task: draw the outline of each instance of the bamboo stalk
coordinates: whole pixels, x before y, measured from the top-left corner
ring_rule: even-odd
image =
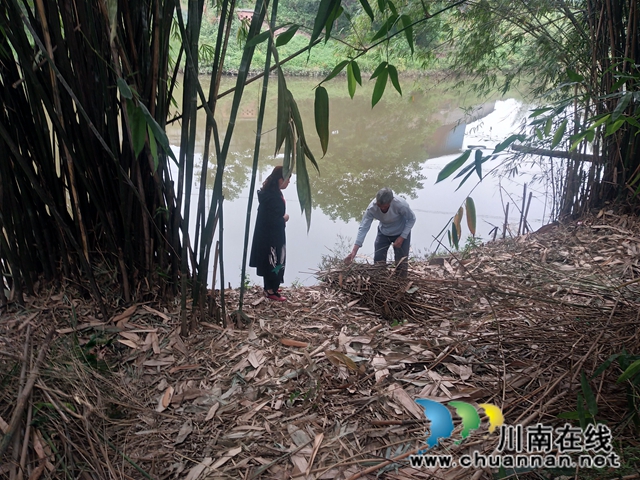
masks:
[[[15,409],[9,424],[9,432],[5,434],[0,445],[0,459],[4,455],[12,439],[15,434],[21,419],[27,401],[39,374],[40,366],[44,359],[48,350],[49,345],[55,333],[55,327],[51,328],[39,353],[33,368],[24,387],[20,393],[17,400]],[[26,354],[25,359],[26,362]]]

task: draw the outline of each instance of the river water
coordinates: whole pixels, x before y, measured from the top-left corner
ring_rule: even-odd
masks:
[[[444,84],[432,84],[426,79],[402,81],[403,93],[402,97],[389,85],[383,98],[372,110],[371,103],[372,84],[359,89],[353,100],[348,97],[345,79],[333,79],[327,86],[330,98],[330,138],[328,154],[322,158],[313,118],[313,88],[317,83],[316,79],[292,78],[287,81],[301,112],[307,139],[320,167],[319,175],[309,164],[313,201],[311,225],[308,231],[297,197],[294,174],[290,186],[284,192],[290,217],[287,227],[287,263],[284,285],[312,285],[324,255],[345,255],[350,251],[364,210],[379,188],[386,186],[406,199],[416,214],[417,221],[412,233],[412,255],[420,258],[441,248],[435,239],[470,194],[474,200],[477,213],[477,237],[488,240],[491,229],[499,227],[501,235],[506,203],[510,202],[509,225],[514,234],[518,228],[524,183],[529,183],[528,189],[533,195],[527,219],[533,230],[546,223],[547,205],[544,185],[531,185],[531,177],[540,173],[537,167],[524,163],[518,167],[519,176],[513,178],[503,175],[487,176],[479,184],[475,175],[457,191],[459,179],[435,183],[438,174],[443,167],[470,146],[483,146],[489,154],[495,145],[517,130],[528,113],[528,107],[516,98],[482,99],[463,94]],[[260,88],[257,81],[246,90],[233,138],[225,172],[224,246],[225,280],[234,288],[240,286],[243,243]],[[258,187],[274,166],[282,163],[282,155],[274,158],[276,107],[276,79],[272,78],[267,102],[261,146]],[[377,222],[374,223],[359,253],[360,261],[372,261]],[[231,104],[230,96],[221,100],[215,113],[223,137]],[[196,147],[196,165],[202,164],[205,118],[203,112],[197,121],[200,126]],[[211,155],[207,180],[207,205],[210,200],[215,168],[215,158]],[[171,143],[176,150],[181,136],[177,122],[166,129]],[[246,270],[251,283],[263,284],[253,269]],[[254,193],[250,240],[257,210],[257,198]],[[199,181],[199,176],[194,181],[192,204],[196,204]],[[485,174],[501,162],[496,160],[484,165]],[[464,220],[461,245],[470,233]],[[445,233],[443,244],[450,247]],[[202,86],[208,91],[205,78]]]

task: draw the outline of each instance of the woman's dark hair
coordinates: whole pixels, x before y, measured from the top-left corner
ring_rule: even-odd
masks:
[[[271,173],[265,180],[262,185],[262,190],[279,190],[279,185],[278,180],[283,179],[283,166],[276,166]]]

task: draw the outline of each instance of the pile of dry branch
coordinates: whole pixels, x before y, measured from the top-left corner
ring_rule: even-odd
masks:
[[[588,378],[611,355],[623,351],[639,354],[640,226],[635,219],[605,215],[600,218],[477,248],[464,260],[453,255],[438,262],[411,264],[408,280],[394,278],[392,271],[359,264],[319,273],[323,285],[287,290],[287,304],[265,301],[258,288],[250,292],[246,313],[253,321],[245,328],[224,328],[205,318],[188,338],[180,337],[178,306],[146,303],[115,309],[111,320],[101,321],[95,306],[64,292],[31,300],[26,309],[2,315],[0,322],[0,429],[5,435],[0,454],[0,478],[222,478],[377,478],[491,478],[491,471],[411,469],[407,456],[423,448],[428,424],[415,398],[500,405],[507,424],[559,424],[558,414],[575,410],[582,371]],[[599,407],[597,418],[611,425],[616,441],[639,447],[628,421],[625,387],[614,382],[621,370],[614,364],[590,383]],[[491,454],[499,439],[483,425],[458,445],[453,438],[442,442],[437,452],[466,453],[476,450]],[[236,291],[227,291],[230,312],[238,298]]]

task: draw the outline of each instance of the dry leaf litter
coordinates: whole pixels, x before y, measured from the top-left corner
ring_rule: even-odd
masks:
[[[492,478],[491,470],[411,469],[407,456],[423,448],[429,424],[415,398],[495,404],[502,408],[507,425],[559,424],[558,414],[575,410],[582,371],[588,378],[613,353],[639,353],[640,225],[636,218],[606,214],[597,218],[482,246],[463,259],[458,254],[411,265],[407,280],[397,279],[392,271],[358,263],[318,273],[320,286],[286,289],[289,303],[268,302],[256,286],[246,294],[244,310],[252,322],[224,328],[211,317],[202,318],[187,338],[180,337],[180,310],[176,303],[148,302],[114,309],[114,318],[101,322],[96,306],[69,291],[29,299],[26,308],[2,313],[0,327],[0,430],[16,432],[0,458],[0,478],[50,478],[66,470],[75,478],[304,479],[407,478]],[[626,408],[625,387],[614,383],[620,372],[614,367],[590,382],[599,406],[598,418],[612,426],[615,439],[638,446],[624,418]],[[460,420],[452,437],[439,443],[437,453],[495,452],[498,434],[488,432],[485,417],[480,428],[459,444]],[[238,291],[226,291],[228,311],[238,306]]]

